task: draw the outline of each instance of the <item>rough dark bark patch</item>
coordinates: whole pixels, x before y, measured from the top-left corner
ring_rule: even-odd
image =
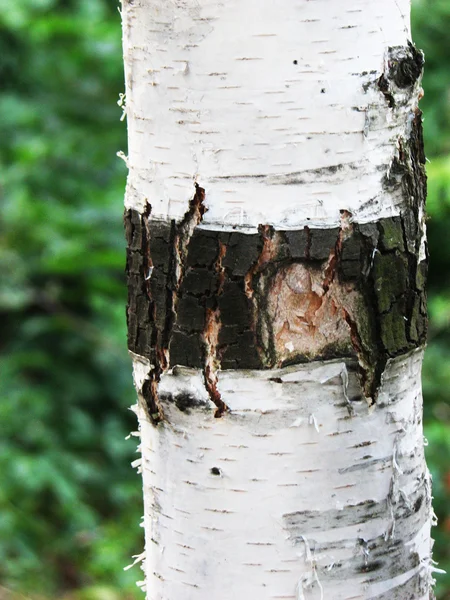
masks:
[[[398,88],[403,89],[413,86],[421,76],[424,64],[424,54],[419,50],[409,41],[407,46],[390,47],[388,59],[388,79],[394,83]]]
[[[189,204],[188,210],[179,224],[172,220],[168,226],[156,231],[150,222],[151,206],[148,202],[142,214],[134,210],[125,210],[124,221],[127,244],[127,260],[126,267],[128,291],[127,320],[129,349],[139,355],[149,359],[152,366],[147,379],[142,387],[141,393],[153,423],[163,419],[163,411],[158,399],[157,389],[161,374],[168,366],[168,348],[173,336],[173,326],[177,315],[179,291],[186,270],[187,248],[195,228],[201,221],[206,209],[204,205],[205,190],[195,183],[195,193]]]
[[[338,245],[340,238],[338,229],[287,231],[271,231],[270,236],[277,236],[279,242],[273,255],[257,272],[252,270],[263,248],[263,234],[222,233],[197,229],[191,238],[187,250],[185,275],[177,291],[176,311],[170,321],[166,317],[168,292],[174,289],[174,273],[170,271],[171,224],[150,220],[150,240],[136,245],[137,232],[147,231],[140,225],[141,215],[129,210],[126,220],[135,233],[130,238],[128,273],[130,291],[128,311],[129,349],[154,361],[158,354],[158,340],[167,338],[171,366],[177,364],[201,368],[205,365],[205,341],[206,311],[218,307],[220,311],[219,358],[222,369],[248,368],[255,369],[281,366],[270,342],[261,330],[268,327],[265,304],[271,283],[277,272],[286,265],[299,263],[311,268],[324,268],[331,253],[337,253],[332,277],[343,284],[351,283],[363,299],[359,314],[352,319],[344,312],[342,318],[348,318],[354,346],[349,348],[325,347],[315,358],[362,355],[372,371],[363,374],[367,394],[372,397],[388,359],[399,355],[425,342],[427,321],[425,291],[426,263],[416,261],[420,230],[414,230],[416,240],[411,240],[411,230],[403,217],[382,219],[375,225],[354,225],[352,233]],[[228,248],[222,263],[224,274],[220,296],[218,293],[219,277],[215,267],[220,243]],[[147,293],[145,254],[141,248],[149,243],[153,268]],[[248,273],[252,273],[251,280],[253,298],[249,299],[246,287]],[[291,363],[309,361],[311,356],[292,356]],[[258,309],[255,315],[255,301]]]
[[[388,48],[387,57],[387,67],[377,81],[379,89],[383,93],[390,108],[394,108],[398,103],[402,103],[402,93],[412,88],[421,77],[424,63],[424,54],[419,50],[409,41],[407,46],[394,46]]]

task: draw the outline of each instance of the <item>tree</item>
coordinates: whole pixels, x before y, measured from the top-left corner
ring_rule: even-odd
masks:
[[[426,181],[419,101],[423,56],[409,40],[409,3],[390,0],[373,6],[362,1],[290,0],[209,2],[128,0],[122,6],[129,146],[125,222],[127,240],[128,338],[138,399],[144,489],[146,548],[145,568],[148,599],[308,598],[429,598],[432,580],[430,529],[432,518],[430,480],[423,453],[420,371],[426,332],[425,284],[427,264],[424,216]]]

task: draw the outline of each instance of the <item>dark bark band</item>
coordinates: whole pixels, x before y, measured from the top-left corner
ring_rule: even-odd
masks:
[[[218,357],[222,369],[262,369],[315,359],[327,359],[364,353],[368,362],[383,369],[387,359],[405,352],[425,342],[427,321],[425,295],[426,261],[418,262],[416,244],[411,248],[404,218],[381,219],[377,224],[354,225],[351,234],[342,241],[339,229],[304,229],[297,231],[277,231],[263,226],[258,234],[228,233],[196,229],[189,241],[183,276],[178,287],[176,270],[179,266],[174,258],[175,223],[151,221],[144,225],[145,216],[131,210],[126,213],[128,248],[127,272],[129,291],[127,315],[129,349],[156,362],[159,349],[168,348],[171,366],[178,364],[201,368],[204,364],[205,343],[204,339],[208,310],[219,310]],[[269,291],[277,274],[295,263],[322,274],[325,298],[332,282],[344,286],[349,283],[362,297],[357,314],[351,315],[344,301],[337,319],[347,319],[350,342],[325,345],[314,355],[302,353],[280,360],[276,352],[267,304]],[[260,258],[270,242],[273,249],[265,261]],[[225,248],[219,266],[218,261],[221,246]]]

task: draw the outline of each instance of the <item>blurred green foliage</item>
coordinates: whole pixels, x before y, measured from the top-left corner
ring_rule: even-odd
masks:
[[[124,244],[121,218],[126,169],[115,153],[126,146],[126,133],[116,101],[123,88],[120,19],[115,0],[0,0],[0,149],[2,222],[0,226],[1,313],[0,442],[0,598],[27,597],[34,600],[55,597],[71,600],[131,600],[143,597],[133,582],[141,577],[138,568],[122,570],[142,548],[142,535],[138,526],[142,512],[140,480],[129,465],[135,456],[135,442],[123,439],[135,426],[134,416],[126,409],[134,398],[125,340]],[[424,368],[425,414],[429,464],[434,480],[435,509],[441,524],[433,531],[436,538],[435,555],[443,568],[450,569],[450,370],[446,366],[450,349],[450,249],[444,243],[450,223],[450,54],[450,5],[447,0],[414,0],[414,39],[426,54],[424,111],[426,146],[429,158],[429,243],[432,259],[430,273],[430,341]],[[438,577],[438,597],[450,599],[450,575]]]
[[[60,596],[71,589],[85,588],[81,598],[88,598],[88,586],[103,584],[94,599],[107,598],[105,587],[120,592],[120,598],[143,598],[133,582],[141,576],[138,567],[125,573],[123,569],[142,548],[142,531],[138,526],[142,515],[141,482],[129,463],[135,458],[136,442],[123,439],[136,426],[134,416],[127,408],[134,398],[127,355],[124,313],[126,294],[123,272],[125,252],[121,217],[126,169],[115,153],[126,145],[126,127],[120,122],[121,110],[117,105],[118,93],[123,90],[120,19],[116,3],[108,0],[0,0],[0,119],[2,135],[0,142],[2,221],[0,235],[1,309],[0,448],[0,579],[3,586],[24,593]]]
[[[430,264],[428,293],[430,322],[429,341],[424,363],[423,375],[425,434],[428,441],[427,460],[433,479],[434,509],[438,518],[438,526],[431,531],[435,540],[434,557],[448,573],[436,575],[437,584],[436,595],[441,600],[450,600],[450,370],[449,366],[450,348],[450,247],[445,244],[450,226],[450,70],[449,66],[450,48],[450,2],[446,0],[413,0],[412,24],[414,41],[425,53],[425,69],[423,83],[425,94],[421,104],[424,115],[424,134],[427,157],[428,189],[427,211],[428,215],[428,242],[430,253]]]

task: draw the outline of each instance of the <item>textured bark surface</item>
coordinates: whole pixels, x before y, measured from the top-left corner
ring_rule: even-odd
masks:
[[[181,223],[150,220],[151,205],[142,214],[132,209],[125,210],[125,225],[128,244],[128,344],[131,351],[151,360],[161,373],[168,366],[206,367],[213,351],[216,368],[232,369],[272,368],[309,360],[358,356],[361,380],[366,397],[374,401],[387,360],[424,343],[426,338],[426,306],[425,287],[427,263],[421,252],[423,237],[422,213],[426,195],[421,115],[417,109],[411,120],[409,139],[399,141],[399,155],[393,162],[384,185],[396,192],[398,187],[406,200],[403,215],[368,224],[352,223],[351,214],[342,209],[340,228],[319,229],[306,226],[300,230],[275,230],[271,225],[261,225],[256,234],[207,230],[199,227],[204,211],[205,192],[199,186]],[[215,318],[216,342],[211,346],[208,333],[211,327],[211,310]],[[155,400],[149,399],[150,409],[154,413]]]
[[[270,227],[262,227],[257,235],[197,229],[187,243],[185,268],[181,281],[176,275],[174,224],[153,221],[145,225],[147,217],[129,209],[126,214],[129,249],[128,267],[129,294],[128,317],[129,350],[156,362],[162,352],[167,358],[168,364],[202,368],[211,349],[206,340],[210,310],[217,310],[218,343],[214,349],[221,369],[245,369],[272,368],[309,360],[356,356],[360,359],[363,385],[368,397],[374,398],[387,360],[424,343],[426,336],[426,309],[425,284],[427,263],[418,259],[422,232],[415,227],[411,232],[410,216],[379,220],[376,224],[359,225],[346,222],[341,229],[277,231]],[[215,267],[220,255],[221,272]]]
[[[219,384],[224,402],[233,408],[224,418],[215,420],[200,370],[178,368],[162,376],[159,390],[167,421],[156,428],[145,415],[144,406],[137,407],[142,429],[142,469],[147,505],[144,522],[150,535],[147,539],[146,572],[149,599],[190,598],[305,598],[360,599],[428,600],[430,588],[429,525],[431,506],[430,478],[424,465],[421,420],[420,369],[423,353],[417,352],[389,361],[376,405],[370,408],[361,394],[354,361],[316,362],[256,373],[232,370],[219,372]],[[146,366],[135,371],[138,385],[146,375]]]
[[[426,194],[420,100],[423,56],[409,41],[409,0],[264,0],[190,1],[122,0],[129,139],[129,173],[125,203],[128,293],[128,340],[137,391],[142,460],[138,461],[144,485],[146,551],[143,566],[147,600],[273,599],[308,600],[429,600],[432,586],[430,477],[424,461],[420,370],[427,329],[426,296],[427,253],[424,210]]]

